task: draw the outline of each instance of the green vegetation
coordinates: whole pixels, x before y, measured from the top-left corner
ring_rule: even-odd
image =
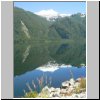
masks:
[[[81,78],[80,84],[80,88],[86,88],[86,78]]]
[[[44,98],[48,98],[48,92],[46,90],[44,91],[41,90],[45,87],[45,85],[49,87],[51,87],[51,84],[52,80],[49,76],[49,82],[46,75],[45,77],[44,73],[40,78],[37,78],[37,81],[39,86],[38,88],[37,83],[36,85],[32,79],[32,86],[34,87],[33,90],[29,83],[26,83],[26,85],[29,90],[29,92],[26,92],[24,89],[24,98],[34,98],[39,97]],[[39,88],[39,90],[37,93],[37,89]],[[45,80],[45,81],[44,82],[44,80]],[[39,93],[40,93],[40,94],[39,95]],[[22,98],[23,98],[23,97],[22,96]]]
[[[21,40],[20,43],[23,40],[25,42],[24,40],[28,40],[27,39],[23,30],[22,29],[22,25],[23,27],[22,22],[27,29],[28,29],[31,39],[31,41],[46,40],[50,40],[54,39],[54,41],[56,40],[65,39],[80,40],[85,39],[86,31],[86,27],[85,22],[86,24],[86,19],[85,17],[81,17],[80,14],[76,14],[71,16],[71,17],[58,18],[55,22],[52,22],[52,23],[46,20],[46,19],[34,14],[34,13],[29,12],[24,10],[20,8],[15,7],[14,10],[14,35],[15,39],[14,37],[15,42],[19,43],[18,42],[19,38]]]
[[[24,95],[24,98],[36,98],[38,95],[39,94],[35,91],[31,91],[33,92],[29,92]]]
[[[31,37],[30,41],[32,41],[45,40],[46,38],[46,34],[47,36],[46,32],[49,25],[48,21],[46,21],[46,19],[36,15],[32,13],[16,7],[14,9],[14,38],[15,36],[14,41],[18,43],[17,39],[18,41],[20,38],[20,43],[23,39],[24,43],[26,39],[28,43],[29,41],[24,32],[22,29],[22,26],[21,21],[22,21],[29,31],[30,37]]]
[[[39,92],[39,93],[35,90],[33,91],[30,86],[31,85],[27,85],[30,91],[30,92],[25,93],[27,92],[25,92],[24,98],[49,98],[50,94],[50,92],[48,92],[48,88],[46,88],[44,89],[45,86],[43,86],[43,82],[43,77],[41,77],[38,82],[39,82],[39,84],[40,88],[42,84],[43,87],[41,89]],[[79,94],[85,92],[86,92],[86,78],[80,78],[79,85],[75,87],[74,88],[73,90],[68,92],[69,93],[66,93],[67,96],[71,96],[73,94]],[[36,84],[33,83],[33,86],[36,87]],[[51,87],[50,85],[49,89]],[[42,80],[41,81],[41,79],[42,79]],[[47,86],[47,85],[46,84],[46,86]],[[67,88],[68,88],[68,87],[67,86]],[[69,88],[70,88],[70,87],[69,86]],[[35,89],[36,89],[36,88],[35,87]]]
[[[14,10],[14,75],[19,75],[31,70],[32,70],[46,63],[51,60],[55,60],[57,63],[70,64],[76,66],[80,66],[81,62],[82,63],[86,64],[86,24],[86,18],[84,17],[80,17],[80,14],[76,14],[71,16],[72,17],[59,18],[55,20],[57,21],[51,22],[46,20],[46,19],[36,15],[35,14],[28,11],[26,11],[20,8],[15,7]],[[30,46],[30,47],[27,53],[28,56],[26,57],[25,61],[23,61],[25,52],[28,46]]]
[[[80,83],[80,85],[79,86],[75,88],[75,93],[79,93],[87,91],[86,90],[86,78],[81,78]]]
[[[80,87],[76,87],[75,90],[76,95],[77,94],[81,92],[80,90],[81,88]]]

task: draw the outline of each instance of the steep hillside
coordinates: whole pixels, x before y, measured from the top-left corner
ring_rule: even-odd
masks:
[[[47,29],[49,25],[49,24],[46,19],[36,15],[32,13],[16,7],[14,9],[14,31],[15,41],[19,40],[19,39],[24,41],[25,42],[24,40],[30,40],[28,39],[33,40],[34,40],[34,41],[39,39],[42,40],[47,37],[46,35]]]
[[[57,19],[56,20],[49,28],[49,35],[51,35],[52,33],[52,37],[53,39],[53,34],[58,34],[62,39],[70,39],[75,40],[80,39],[78,40],[83,39],[85,39],[86,33],[86,24],[85,26],[86,18],[85,17],[81,17],[80,14],[77,14],[73,15],[70,17],[59,18]]]
[[[14,9],[14,27],[15,41],[18,41],[18,39],[24,40],[23,41],[27,39],[28,41],[29,39],[34,41],[50,39],[58,40],[59,39],[76,39],[76,40],[81,38],[85,38],[86,30],[85,25],[86,19],[85,17],[81,17],[80,14],[76,14],[69,17],[65,17],[63,18],[61,17],[57,19],[53,22],[48,21],[44,18],[32,13],[16,7]]]

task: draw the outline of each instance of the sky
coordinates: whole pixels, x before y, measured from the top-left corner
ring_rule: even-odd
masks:
[[[86,2],[14,2],[14,6],[21,8],[23,8],[25,10],[33,12],[38,12],[42,10],[45,10],[52,9],[60,13],[73,14],[77,13],[81,13],[85,14],[86,12]]]

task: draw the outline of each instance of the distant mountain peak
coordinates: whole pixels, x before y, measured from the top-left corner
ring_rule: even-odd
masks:
[[[48,21],[52,21],[50,20],[54,21],[56,18],[61,17],[71,16],[71,14],[62,14],[52,9],[47,9],[49,10],[42,10],[38,12],[36,12],[34,13],[40,16],[45,17]]]

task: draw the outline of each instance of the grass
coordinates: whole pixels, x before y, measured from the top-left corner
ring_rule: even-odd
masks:
[[[81,78],[80,84],[80,88],[83,88],[81,89],[86,88],[86,79],[85,78]]]
[[[87,91],[86,90],[86,78],[81,78],[80,83],[80,85],[79,86],[75,88],[75,93],[77,94],[83,92]]]
[[[29,83],[26,83],[26,85],[28,88],[29,92],[25,92],[25,89],[24,91],[24,95],[25,93],[24,98],[37,98],[35,97],[47,98],[48,96],[48,95],[47,91],[42,91],[42,89],[43,89],[45,85],[49,87],[50,87],[52,82],[52,78],[50,76],[49,81],[49,83],[47,79],[47,78],[48,77],[43,74],[44,75],[39,78],[37,78],[37,80],[40,90],[38,94],[37,89],[38,88],[36,83],[35,85],[35,83],[32,79],[32,85],[34,88],[34,90],[32,89]],[[45,79],[45,83],[44,81]],[[40,96],[39,94],[40,92]]]
[[[39,94],[35,91],[33,91],[31,92],[25,93],[24,98],[36,98],[38,95]]]
[[[81,78],[80,83],[79,81],[80,85],[77,87],[75,87],[75,92],[76,94],[80,93],[84,91],[86,91],[86,78]],[[70,69],[71,78],[75,79],[74,78],[74,76],[71,70]]]

